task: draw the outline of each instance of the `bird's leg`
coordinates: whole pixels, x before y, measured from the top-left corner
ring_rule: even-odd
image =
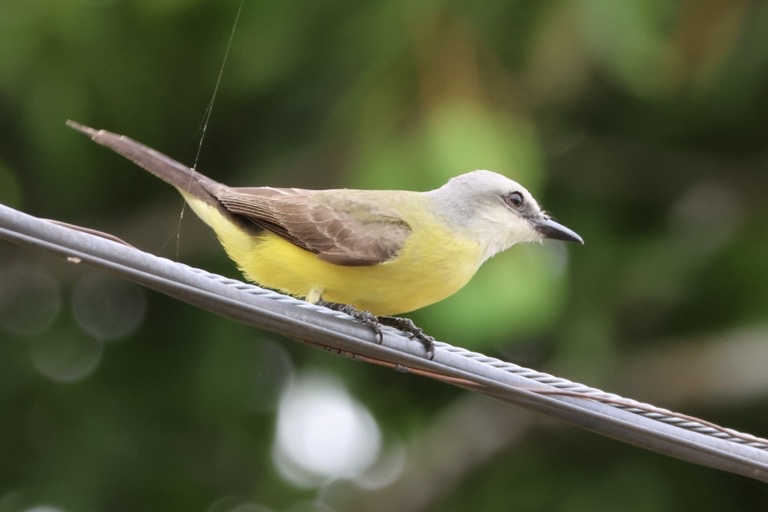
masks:
[[[396,328],[410,335],[410,337],[419,341],[424,347],[430,360],[434,358],[434,338],[425,334],[423,330],[414,324],[410,319],[406,318],[390,316],[377,316],[369,311],[364,310],[360,310],[351,305],[318,300],[317,305],[323,306],[333,310],[340,311],[349,315],[359,322],[373,330],[378,339],[378,343],[381,344],[383,340],[383,332],[380,326],[384,325]]]
[[[378,316],[378,322],[382,325],[393,327],[410,335],[410,337],[417,340],[423,345],[427,352],[429,360],[433,360],[435,348],[434,344],[435,339],[428,335],[409,318],[390,316]]]
[[[360,310],[351,305],[318,300],[317,305],[326,307],[330,309],[348,314],[356,320],[373,330],[378,339],[377,343],[380,344],[383,342],[383,333],[381,328],[381,324],[378,317],[369,311],[364,310]]]

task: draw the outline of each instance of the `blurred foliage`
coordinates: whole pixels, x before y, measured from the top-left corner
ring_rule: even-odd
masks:
[[[768,3],[739,0],[580,0],[317,2],[245,0],[197,168],[230,185],[428,189],[473,168],[491,168],[523,182],[560,221],[585,237],[585,247],[521,246],[495,258],[458,295],[411,316],[436,337],[619,392],[632,388],[632,394],[759,435],[768,435],[768,385],[760,378],[765,365],[729,366],[731,373],[754,372],[755,388],[719,401],[700,394],[688,403],[672,403],[622,379],[639,354],[663,353],[673,343],[726,342],[737,329],[757,329],[762,346],[768,308],[768,124]],[[91,271],[0,243],[0,512],[46,505],[62,510],[321,510],[323,490],[294,485],[274,465],[276,406],[285,383],[310,368],[336,373],[378,422],[384,444],[390,448],[428,434],[436,417],[465,392],[342,359],[241,326]],[[0,2],[0,202],[30,213],[108,231],[143,249],[227,275],[238,275],[208,231],[188,211],[180,223],[181,201],[170,188],[63,126],[67,118],[131,136],[187,163],[195,162],[200,123],[214,88],[239,2],[204,0],[37,0]],[[709,510],[766,508],[768,499],[760,483],[668,459],[569,427],[536,431],[471,468],[451,488],[416,510]],[[702,378],[680,359],[667,385],[696,387]]]

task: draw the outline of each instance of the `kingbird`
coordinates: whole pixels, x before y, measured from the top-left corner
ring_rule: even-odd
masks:
[[[518,243],[552,239],[583,243],[581,236],[553,220],[522,185],[504,176],[482,169],[457,176],[433,191],[367,190],[338,189],[322,190],[263,187],[234,188],[221,184],[157,151],[127,137],[70,122],[66,124],[125,157],[176,188],[196,214],[213,229],[227,253],[247,278],[258,284],[315,303],[338,305],[381,333],[377,317],[405,313],[445,299],[464,286],[488,258]],[[408,320],[395,318],[394,324],[416,335],[432,354],[432,341]]]

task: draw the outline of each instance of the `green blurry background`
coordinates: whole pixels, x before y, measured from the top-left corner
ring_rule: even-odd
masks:
[[[490,261],[460,294],[412,315],[419,325],[443,340],[759,435],[768,435],[768,5],[744,0],[358,1],[245,0],[197,168],[230,185],[431,189],[454,175],[477,168],[495,169],[527,185],[556,218],[585,237],[585,247],[553,243],[516,248]],[[663,457],[443,385],[350,361],[230,322],[82,266],[0,243],[0,511],[82,511],[539,510],[567,511],[756,510],[768,507],[766,487],[754,481]],[[182,201],[171,188],[64,126],[66,118],[129,135],[191,165],[195,160],[203,115],[212,95],[239,2],[227,0],[3,0],[0,11],[0,202],[31,214],[107,231],[142,249],[229,276],[239,276],[210,233],[188,210],[180,221]],[[300,467],[321,444],[320,462],[344,461],[367,453],[352,469]],[[364,435],[348,434],[326,400],[345,403]],[[293,459],[280,450],[281,441],[297,450]]]

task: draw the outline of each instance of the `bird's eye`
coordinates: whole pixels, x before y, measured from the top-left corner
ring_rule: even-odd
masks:
[[[523,195],[519,192],[512,192],[504,196],[505,202],[510,206],[516,209],[521,208],[524,204],[524,199]]]

